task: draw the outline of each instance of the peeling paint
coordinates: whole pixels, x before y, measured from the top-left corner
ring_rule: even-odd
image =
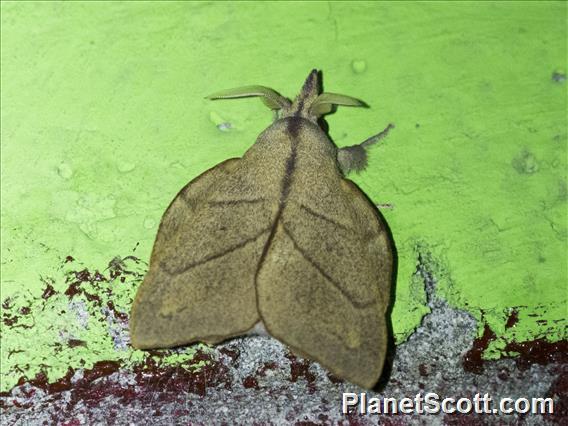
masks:
[[[135,291],[148,266],[133,255],[122,258],[114,257],[102,271],[85,269],[73,256],[67,256],[62,262],[58,275],[43,279],[44,288],[36,293],[23,293],[4,299],[2,303],[2,352],[1,391],[5,392],[16,384],[28,381],[36,386],[50,387],[59,382],[61,386],[67,386],[75,372],[80,368],[95,374],[109,375],[120,368],[135,367],[151,363],[161,366],[173,365],[186,370],[198,370],[207,366],[209,359],[205,354],[209,349],[204,345],[194,345],[185,348],[150,352],[133,350],[129,344],[128,317]]]

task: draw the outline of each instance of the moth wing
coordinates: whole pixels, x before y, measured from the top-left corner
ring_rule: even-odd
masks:
[[[310,193],[324,194],[312,199],[292,194],[277,226],[275,235],[257,276],[259,312],[269,333],[285,343],[298,353],[317,361],[336,375],[367,388],[372,387],[380,377],[386,354],[387,334],[385,314],[389,300],[393,265],[392,246],[384,224],[364,194],[351,182],[337,175],[336,181],[320,179],[321,184],[331,183]]]
[[[142,349],[171,347],[198,341],[214,343],[245,332],[256,324],[259,318],[256,306],[254,279],[258,261],[267,238],[274,215],[268,199],[262,197],[265,191],[251,168],[241,166],[242,159],[230,159],[207,171],[192,181],[178,193],[163,216],[153,249],[148,272],[136,295],[131,316],[131,339],[134,346]]]

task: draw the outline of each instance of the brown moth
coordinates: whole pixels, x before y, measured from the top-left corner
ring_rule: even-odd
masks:
[[[338,150],[318,124],[318,119],[337,105],[364,106],[362,102],[344,95],[320,92],[320,74],[314,69],[308,76],[300,93],[293,102],[266,87],[250,86],[210,95],[208,99],[216,99],[258,96],[271,108],[279,111],[279,116],[258,138],[254,145],[240,158],[229,159],[203,173],[185,186],[173,200],[163,216],[152,252],[149,270],[135,298],[131,316],[131,337],[133,346],[143,349],[173,347],[198,341],[214,344],[232,337],[264,330],[300,355],[317,361],[337,376],[369,389],[376,383],[383,368],[387,343],[386,314],[393,271],[393,249],[386,227],[375,208],[357,186],[342,175],[349,170],[362,169],[366,163],[365,148],[383,137],[391,127],[358,145]]]

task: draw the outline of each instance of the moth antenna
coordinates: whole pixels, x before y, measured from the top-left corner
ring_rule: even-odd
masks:
[[[284,97],[274,90],[264,86],[254,85],[256,86],[247,86],[225,90],[206,96],[205,98],[210,100],[225,99],[231,99],[249,97],[261,97],[262,102],[271,109],[275,110],[288,108],[291,104],[290,100]]]
[[[317,117],[332,112],[335,106],[341,105],[342,106],[350,106],[368,108],[369,106],[364,102],[358,99],[346,95],[331,93],[323,93],[318,96],[311,106],[310,111],[311,114]]]

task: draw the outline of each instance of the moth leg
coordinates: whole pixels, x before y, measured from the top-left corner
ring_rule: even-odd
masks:
[[[382,132],[381,132],[356,145],[345,147],[339,149],[337,158],[341,171],[346,174],[352,171],[360,171],[365,169],[367,165],[367,153],[366,149],[370,146],[376,143],[385,137],[394,126],[391,122]]]

